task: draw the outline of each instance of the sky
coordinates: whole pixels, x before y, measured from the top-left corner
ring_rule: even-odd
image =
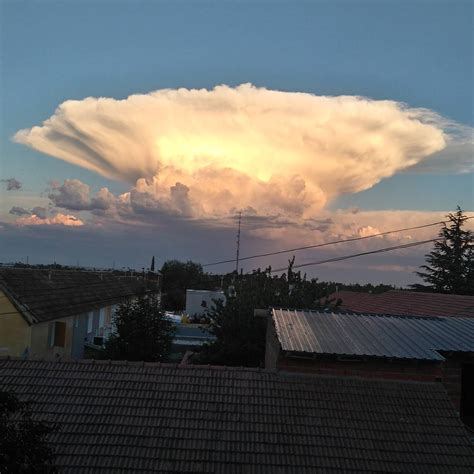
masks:
[[[242,211],[241,256],[355,237],[438,221],[458,206],[473,212],[473,4],[469,1],[271,1],[250,2],[68,1],[4,1],[0,3],[1,54],[0,169],[0,261],[54,262],[92,266],[147,268],[153,254],[159,264],[171,257],[208,263],[235,256],[236,213]],[[307,268],[308,274],[326,280],[405,284],[418,282],[415,272],[430,244],[411,249]],[[438,230],[434,227],[296,253],[297,264],[433,238]],[[244,271],[260,266],[284,266],[290,254],[245,262]],[[232,270],[232,265],[205,267],[215,272]]]

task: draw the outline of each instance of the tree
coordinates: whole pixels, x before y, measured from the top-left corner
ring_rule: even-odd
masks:
[[[151,273],[152,272],[156,271],[155,270],[155,258],[153,255],[150,268]]]
[[[175,328],[172,322],[165,317],[164,313],[160,310],[158,298],[154,295],[134,300],[130,300],[121,304],[116,311],[114,318],[115,331],[107,341],[105,347],[104,357],[117,360],[146,361],[155,362],[163,360],[170,351]]]
[[[0,472],[5,473],[45,473],[58,472],[53,463],[54,455],[52,450],[47,444],[46,439],[47,435],[57,430],[58,425],[33,420],[30,408],[30,403],[22,402],[12,393],[0,391]]]
[[[250,274],[244,275],[233,274],[233,283],[228,281],[225,304],[221,301],[215,301],[215,306],[209,311],[210,325],[209,331],[216,337],[215,342],[203,347],[200,353],[195,356],[192,362],[199,363],[235,366],[263,366],[265,350],[266,319],[254,316],[254,309],[266,309],[271,307],[300,308],[318,308],[320,300],[323,296],[323,288],[316,279],[308,280],[298,272],[293,271],[294,258],[289,263],[288,273],[278,276],[272,275],[270,267],[263,271],[259,269]]]
[[[449,226],[445,223],[439,233],[439,239],[434,243],[434,248],[426,257],[427,264],[420,267],[425,271],[416,272],[429,286],[435,292],[458,294],[474,295],[474,236],[471,231],[462,229],[468,218],[458,205],[457,211],[446,216],[448,220]]]
[[[161,269],[162,279],[162,289],[163,293],[162,304],[163,308],[171,311],[184,309],[186,300],[186,289],[214,289],[219,282],[219,277],[215,275],[211,275],[204,273],[202,266],[199,264],[191,261],[183,262],[176,260],[168,260],[163,265]]]

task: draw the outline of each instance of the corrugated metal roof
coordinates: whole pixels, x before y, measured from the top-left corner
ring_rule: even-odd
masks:
[[[434,318],[402,316],[372,315],[279,309],[273,309],[272,316],[276,331],[282,350],[290,352],[333,355],[383,357],[426,360],[444,360],[443,356],[437,351],[474,352],[474,318]]]

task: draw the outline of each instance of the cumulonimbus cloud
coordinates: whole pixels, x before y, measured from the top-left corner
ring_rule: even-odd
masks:
[[[44,153],[115,179],[131,183],[133,187],[127,198],[141,213],[155,211],[200,218],[225,216],[234,209],[249,208],[259,215],[282,215],[310,219],[332,199],[344,193],[359,192],[398,172],[420,164],[431,155],[445,149],[450,140],[449,131],[444,131],[442,118],[428,110],[410,108],[398,102],[351,96],[330,97],[301,93],[273,91],[245,84],[237,87],[218,86],[211,90],[166,89],[118,100],[107,98],[90,98],[66,101],[41,126],[19,131],[13,139]],[[56,195],[59,204],[71,208],[70,196],[59,191]],[[91,201],[82,201],[79,206],[85,209],[93,207]]]

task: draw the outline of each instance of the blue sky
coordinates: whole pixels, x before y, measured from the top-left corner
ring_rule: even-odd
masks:
[[[105,185],[114,193],[126,192],[129,184],[115,181],[12,142],[11,137],[20,129],[31,127],[50,117],[62,101],[89,97],[112,97],[118,99],[163,88],[211,88],[219,84],[234,86],[247,82],[270,89],[313,93],[319,95],[351,95],[404,102],[410,106],[427,108],[464,125],[473,125],[473,4],[469,1],[314,1],[209,2],[81,1],[1,2],[2,115],[1,132],[1,178],[15,177],[23,183],[22,194],[31,200],[42,193],[50,180],[78,179],[90,185],[94,191]],[[457,203],[470,210],[473,206],[473,175],[448,172],[400,173],[363,192],[340,196],[329,205],[334,209],[354,206],[364,209],[382,209],[451,210]],[[9,213],[2,205],[2,216]]]

